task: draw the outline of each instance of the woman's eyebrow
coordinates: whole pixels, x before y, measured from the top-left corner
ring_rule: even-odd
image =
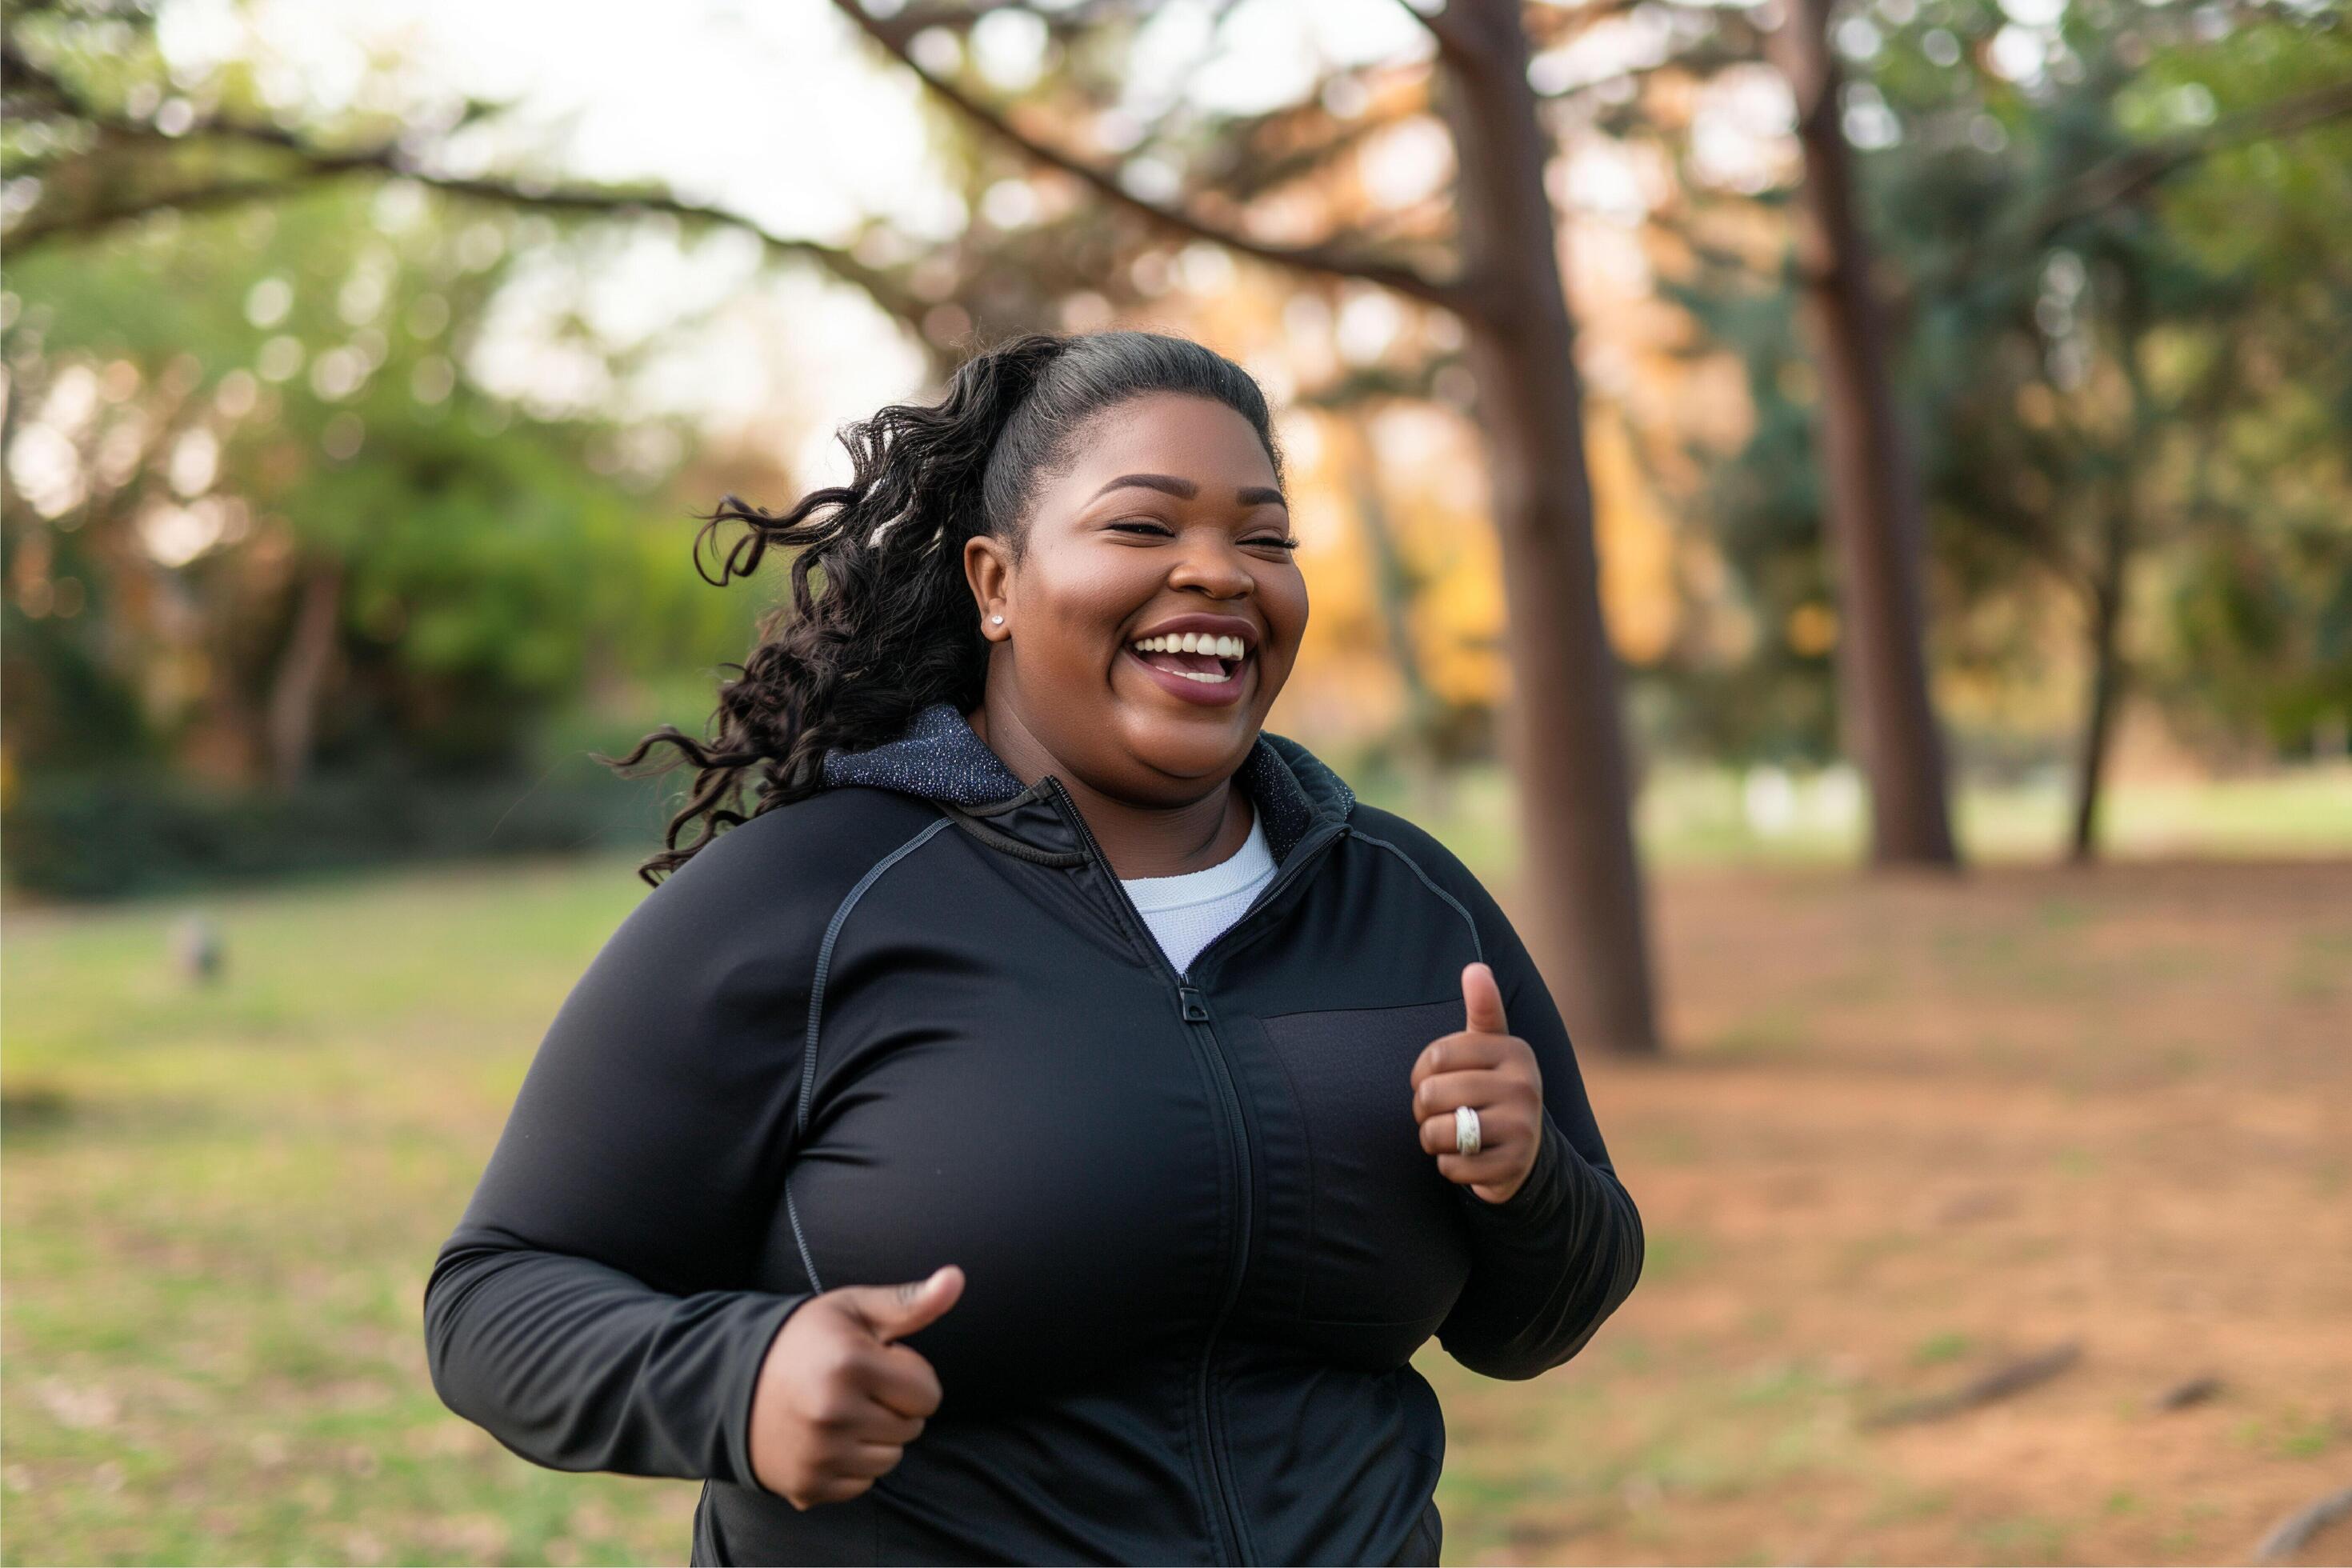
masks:
[[[1118,477],[1099,488],[1088,500],[1117,489],[1131,486],[1156,489],[1188,500],[1197,496],[1200,488],[1196,482],[1178,476],[1151,473],[1135,473]],[[1279,489],[1267,487],[1243,487],[1236,491],[1236,500],[1248,505],[1274,504],[1286,506],[1286,500]]]

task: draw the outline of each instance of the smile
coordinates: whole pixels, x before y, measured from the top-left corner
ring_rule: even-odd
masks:
[[[1181,634],[1141,639],[1125,645],[1123,651],[1162,689],[1187,701],[1204,704],[1222,704],[1238,699],[1244,686],[1243,668],[1255,661],[1239,637]]]

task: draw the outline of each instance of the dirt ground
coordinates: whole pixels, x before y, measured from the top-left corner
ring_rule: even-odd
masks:
[[[2209,862],[1976,869],[1958,879],[1782,869],[1675,872],[1654,892],[1673,1047],[1659,1062],[1580,1058],[1605,1138],[1645,1218],[1649,1259],[1636,1293],[1576,1360],[1532,1384],[1491,1384],[1429,1357],[1450,1416],[1446,1561],[1489,1563],[2244,1563],[2278,1519],[2352,1479],[2352,863]],[[1937,1419],[1873,1427],[1871,1415],[2069,1342],[2080,1353],[2046,1382]],[[2352,1520],[2343,1520],[2283,1562],[2352,1563]],[[2166,1409],[2160,1395],[2195,1376],[2218,1380],[2209,1397]]]

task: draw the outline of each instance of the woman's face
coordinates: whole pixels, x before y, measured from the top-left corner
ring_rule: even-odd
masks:
[[[1098,412],[1068,444],[1061,472],[1045,474],[1032,497],[1024,554],[1016,567],[1003,541],[975,539],[966,548],[966,567],[992,648],[987,704],[1010,712],[1066,769],[1100,792],[1137,802],[1174,805],[1194,799],[1240,767],[1289,673],[1308,618],[1307,588],[1288,542],[1294,536],[1274,469],[1250,422],[1223,402],[1182,394],[1149,394]],[[1191,653],[1160,638],[1188,634],[1231,639]]]

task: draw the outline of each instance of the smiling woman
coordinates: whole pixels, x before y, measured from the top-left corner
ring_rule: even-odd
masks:
[[[728,574],[751,572],[770,544],[793,550],[792,596],[720,698],[714,741],[657,731],[618,765],[667,742],[701,770],[639,903],[550,1026],[476,1196],[434,1267],[424,1306],[430,1371],[447,1404],[549,1467],[703,1479],[693,1562],[1437,1562],[1444,1419],[1411,1356],[1433,1335],[1463,1364],[1497,1378],[1531,1378],[1571,1358],[1633,1289],[1644,1252],[1639,1215],[1611,1165],[1557,1008],[1508,920],[1461,862],[1410,822],[1366,805],[1303,746],[1262,729],[1308,625],[1269,414],[1257,386],[1232,362],[1181,338],[1108,332],[1017,339],[965,364],[938,405],[894,405],[845,433],[855,474],[776,518],[729,498],[710,521],[747,523]],[[762,788],[748,817],[730,804],[754,772]]]
[[[982,534],[965,542],[962,563],[992,649],[974,730],[1024,779],[1059,768],[1123,877],[1164,877],[1218,864],[1238,849],[1251,822],[1245,797],[1213,784],[1240,766],[1293,665],[1308,620],[1307,592],[1297,564],[1268,419],[1261,398],[1145,391],[1099,410],[1035,488],[1026,527],[1007,538]]]

